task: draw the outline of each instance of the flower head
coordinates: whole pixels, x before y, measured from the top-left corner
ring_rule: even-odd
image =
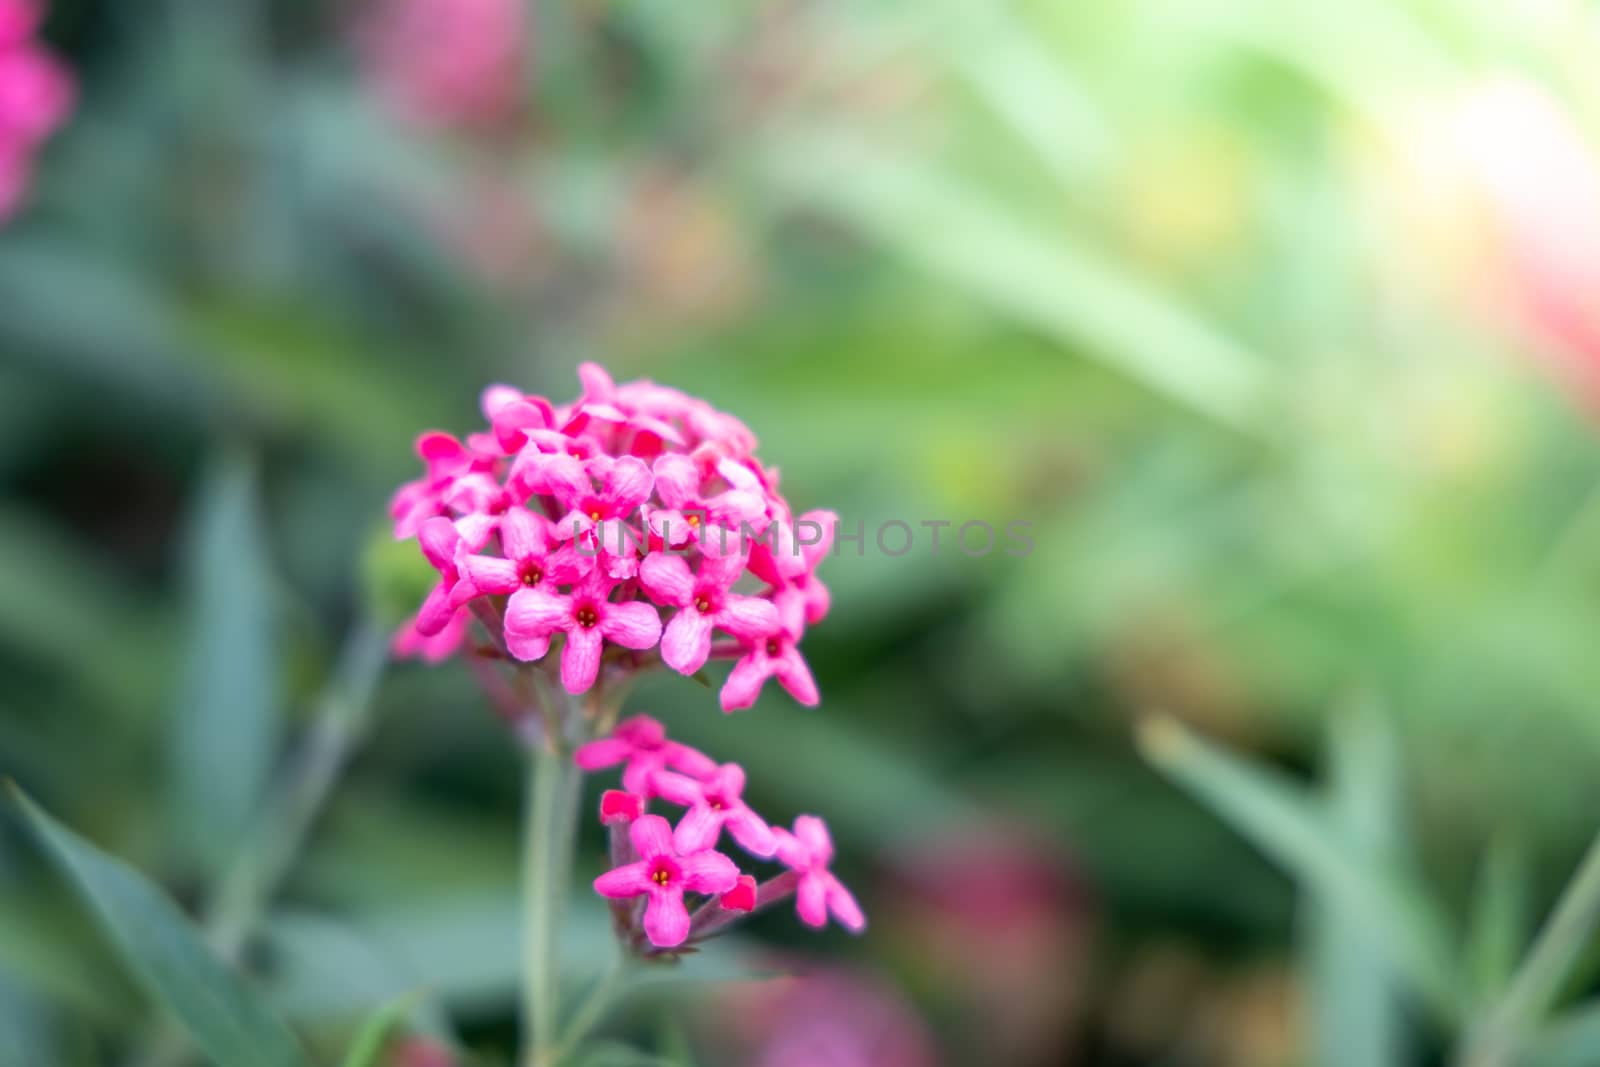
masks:
[[[715,895],[731,891],[738,883],[739,871],[729,857],[710,849],[680,851],[667,820],[657,815],[643,815],[630,828],[631,842],[641,859],[601,875],[593,884],[598,893],[609,898],[622,899],[644,895],[648,898],[643,927],[652,944],[659,948],[672,948],[682,944],[690,934],[690,918],[683,899],[686,892]]]
[[[755,440],[743,423],[684,393],[646,381],[615,383],[603,369],[586,363],[579,371],[584,394],[565,406],[502,384],[485,388],[479,402],[487,427],[460,437],[435,430],[420,435],[415,446],[424,474],[396,490],[389,507],[396,538],[417,538],[441,579],[414,623],[422,637],[436,634],[460,607],[471,605],[495,648],[517,661],[544,662],[558,634],[561,683],[573,694],[587,692],[605,672],[623,674],[661,664],[691,676],[724,654],[739,661],[721,695],[725,710],[752,705],[766,677],[774,677],[802,703],[817,703],[817,687],[797,647],[805,630],[825,615],[829,597],[814,572],[827,552],[832,513],[808,512],[797,525],[777,488],[777,475],[754,457]],[[648,652],[660,641],[660,658],[607,651]],[[718,631],[734,639],[726,648],[712,643]]]

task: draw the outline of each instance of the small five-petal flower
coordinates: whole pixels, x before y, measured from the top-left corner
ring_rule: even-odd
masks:
[[[602,874],[593,884],[596,891],[607,898],[624,899],[645,895],[648,899],[642,927],[653,945],[659,948],[675,948],[688,938],[691,922],[683,897],[686,892],[717,896],[735,889],[740,874],[736,865],[727,856],[710,849],[679,851],[667,820],[657,815],[643,815],[629,827],[631,842],[641,859]]]
[[[817,816],[803,815],[796,818],[793,833],[778,828],[774,831],[778,840],[777,857],[798,876],[796,891],[797,912],[803,922],[816,928],[824,927],[830,915],[853,933],[865,929],[866,920],[854,896],[829,869],[833,856],[833,844],[825,823]]]

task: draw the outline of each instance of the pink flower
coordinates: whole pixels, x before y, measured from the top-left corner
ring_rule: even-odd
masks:
[[[460,579],[451,592],[452,600],[459,606],[482,594],[509,595],[507,614],[523,599],[577,580],[584,570],[569,547],[560,549],[547,519],[518,505],[500,517],[500,546],[504,556],[466,555],[459,562]],[[508,627],[505,633],[508,650],[521,660],[541,659],[548,650],[549,634],[528,635],[521,630],[513,631]],[[517,607],[519,618],[525,609]]]
[[[435,517],[424,523],[418,533],[418,542],[424,555],[440,574],[440,581],[428,595],[418,613],[415,623],[416,630],[423,636],[435,636],[449,623],[462,603],[453,599],[451,594],[460,579],[458,567],[465,553],[463,541],[453,522],[447,518]]]
[[[735,887],[718,898],[720,906],[725,910],[741,912],[750,912],[755,909],[757,902],[757,881],[752,875],[740,874]]]
[[[602,795],[600,805],[600,821],[605,826],[626,825],[638,820],[644,814],[645,806],[644,798],[636,794],[620,790],[605,790]]]
[[[628,792],[644,797],[655,796],[654,778],[669,766],[694,778],[708,777],[717,770],[717,764],[692,747],[669,740],[661,723],[650,716],[640,714],[618,723],[609,737],[590,742],[579,747],[574,756],[575,765],[586,771],[596,771],[623,764],[622,784]]]
[[[617,583],[596,570],[579,582],[569,596],[532,588],[508,605],[503,624],[507,645],[519,658],[533,659],[542,657],[554,632],[564,632],[567,638],[560,663],[563,686],[574,695],[588,691],[597,677],[605,639],[628,649],[641,650],[653,647],[661,635],[660,617],[652,606],[642,601],[614,602],[608,600]]]
[[[418,631],[414,617],[396,632],[391,642],[391,651],[399,658],[419,658],[428,663],[439,663],[455,654],[465,641],[470,627],[470,612],[463,607],[452,614],[441,629],[436,634],[426,635]]]
[[[796,818],[793,833],[778,828],[774,830],[778,842],[777,853],[779,860],[799,875],[796,891],[797,911],[802,921],[816,928],[825,927],[829,914],[853,933],[865,930],[866,920],[854,897],[828,868],[833,858],[833,845],[825,823],[817,816],[803,815]]]
[[[750,571],[773,587],[773,597],[786,631],[790,633],[802,633],[804,628],[821,622],[831,607],[830,591],[816,576],[816,569],[831,551],[839,517],[833,511],[815,510],[803,514],[797,524],[793,549],[802,565],[798,568],[780,568],[771,546],[763,542],[753,548],[750,560]],[[801,536],[801,530],[807,537],[815,529],[820,529],[819,540],[808,544]]]
[[[37,31],[43,12],[42,0],[0,0],[0,48],[8,48],[22,44]]]
[[[778,611],[770,601],[755,597],[735,594],[729,591],[745,569],[742,557],[704,555],[697,575],[692,573],[683,557],[662,552],[649,554],[640,565],[639,581],[655,602],[679,609],[667,625],[662,640],[662,660],[682,674],[693,675],[710,657],[712,629],[721,629],[739,638],[752,639],[778,628]]]
[[[643,924],[646,935],[657,948],[672,948],[682,944],[689,934],[690,918],[683,899],[686,892],[715,895],[734,890],[740,873],[731,859],[711,849],[679,851],[667,820],[657,815],[644,815],[630,827],[630,838],[641,860],[607,872],[595,880],[594,889],[603,896],[620,900],[646,894],[648,900]]]
[[[669,802],[686,806],[687,810],[674,831],[678,848],[688,851],[714,847],[724,827],[740,845],[754,855],[764,858],[773,857],[779,844],[773,830],[741,799],[747,779],[744,770],[738,764],[730,763],[717,768],[714,773],[699,780],[668,772],[659,774],[653,779],[658,794]]]
[[[76,88],[72,75],[55,58],[36,45],[33,39],[41,20],[44,5],[34,0],[0,0],[0,221],[6,218],[21,205],[33,172],[33,156],[41,142],[64,122],[74,103]]]
[[[820,699],[814,678],[797,645],[797,636],[779,624],[762,635],[744,639],[745,653],[736,663],[720,693],[721,706],[725,713],[748,708],[754,704],[767,679],[774,677],[793,698],[805,706],[815,706]]]
[[[389,511],[396,524],[394,537],[401,539],[412,537],[428,519],[449,514],[444,499],[458,478],[473,468],[475,455],[453,436],[439,431],[428,431],[419,435],[413,448],[426,467],[424,477],[401,486],[391,498]]]
[[[72,78],[55,59],[34,47],[25,45],[0,50],[0,140],[31,147],[41,141],[60,125],[71,108],[75,93]]]
[[[656,493],[662,507],[651,511],[650,522],[651,529],[675,546],[701,541],[704,525],[732,531],[732,535],[721,535],[731,546],[736,545],[734,539],[748,525],[758,533],[765,527],[766,504],[762,493],[750,487],[741,488],[731,487],[710,497],[702,495],[702,475],[694,460],[680,453],[670,453],[657,458],[652,468]]]
[[[564,468],[560,473],[564,480],[561,484],[550,484],[550,490],[569,511],[559,524],[559,534],[564,540],[595,529],[606,523],[626,519],[634,515],[652,493],[653,481],[649,468],[636,457],[628,456],[615,461],[605,473],[603,485],[599,491],[595,490],[587,473],[574,477],[571,468]]]

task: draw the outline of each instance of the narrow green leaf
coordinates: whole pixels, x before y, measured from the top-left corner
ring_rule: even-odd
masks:
[[[252,462],[236,452],[226,456],[207,475],[195,507],[188,552],[191,640],[181,699],[174,718],[172,818],[187,858],[213,871],[224,865],[253,823],[268,784],[279,741],[280,677],[274,628],[271,585]]]
[[[1554,1020],[1530,1042],[1526,1055],[1528,1067],[1591,1067],[1600,1061],[1600,1003],[1589,1002],[1574,1009]]]
[[[1172,720],[1163,718],[1146,724],[1140,733],[1140,745],[1151,762],[1206,804],[1301,883],[1348,914],[1358,916],[1367,935],[1440,1018],[1451,1021],[1461,1013],[1461,996],[1442,915],[1421,889],[1388,865],[1355,848],[1304,791],[1272,771],[1254,766],[1203,741]]]
[[[1485,1003],[1502,993],[1528,940],[1529,930],[1531,879],[1526,852],[1507,834],[1493,840],[1485,855],[1474,892],[1471,917],[1465,944],[1466,966],[1474,987],[1473,993]]]
[[[1314,1061],[1324,1067],[1342,1067],[1357,1063],[1372,1067],[1396,1067],[1403,1062],[1400,991],[1393,965],[1380,946],[1371,941],[1365,916],[1346,907],[1344,901],[1312,888],[1309,921],[1309,965]],[[1332,822],[1354,849],[1375,862],[1394,863],[1400,851],[1399,766],[1392,734],[1376,710],[1362,703],[1334,717],[1330,725],[1328,750],[1329,782],[1328,810]]]
[[[406,1019],[418,998],[418,994],[410,994],[381,1007],[364,1024],[350,1048],[343,1062],[343,1067],[375,1067],[393,1033]]]
[[[963,184],[929,163],[894,155],[847,137],[790,130],[771,142],[765,154],[764,172],[788,194],[839,214],[910,260],[994,308],[1096,358],[1168,399],[1244,433],[1258,433],[1269,396],[1266,362],[1067,233],[1049,231],[997,202],[981,188]]]
[[[128,865],[106,854],[54,820],[11,783],[7,784],[13,804],[91,911],[132,972],[183,1025],[202,1052],[221,1067],[309,1067],[295,1037],[241,978],[225,967],[169,898]]]

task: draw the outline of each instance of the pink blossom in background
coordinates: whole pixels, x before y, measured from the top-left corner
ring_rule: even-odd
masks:
[[[868,974],[842,968],[806,970],[796,976],[731,987],[720,996],[707,1027],[709,1038],[731,1047],[733,1061],[753,1067],[933,1067],[940,1062],[930,1028],[900,992],[886,982]],[[778,960],[774,969],[795,971],[792,961]]]
[[[919,972],[953,994],[971,1021],[955,1030],[981,1046],[971,1050],[1016,1067],[1052,1065],[1066,1061],[1089,999],[1097,909],[1088,884],[1058,842],[1021,833],[1017,820],[945,831],[905,844],[889,867],[887,881],[897,906],[882,917],[891,941],[916,946]]]
[[[41,143],[64,122],[74,103],[76,89],[71,75],[56,59],[40,47],[34,37],[44,12],[40,0],[0,0],[0,221],[10,216],[20,207],[31,178],[34,157]]]
[[[1452,132],[1469,172],[1487,200],[1504,259],[1503,270],[1513,309],[1538,338],[1546,343],[1559,371],[1577,377],[1592,399],[1600,400],[1600,160],[1595,143],[1555,99],[1530,83],[1507,79],[1476,88],[1464,101]]]
[[[1419,243],[1427,255],[1413,284],[1423,286],[1443,276],[1466,289],[1471,312],[1488,314],[1527,341],[1545,369],[1593,405],[1600,405],[1600,214],[1600,131],[1584,124],[1572,108],[1537,83],[1520,75],[1501,75],[1480,81],[1447,98],[1418,100],[1396,132],[1400,182],[1390,175],[1384,192],[1399,195],[1395,222],[1406,230],[1403,249]]]
[[[527,37],[524,0],[373,0],[363,13],[355,35],[363,63],[378,96],[404,121],[438,127],[491,124],[514,116],[522,98]]]

